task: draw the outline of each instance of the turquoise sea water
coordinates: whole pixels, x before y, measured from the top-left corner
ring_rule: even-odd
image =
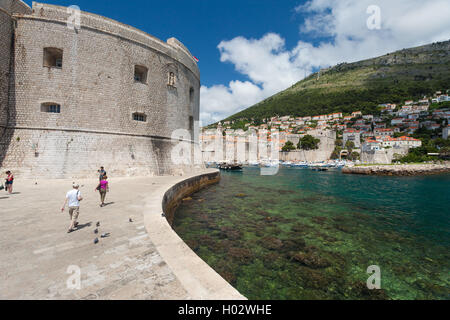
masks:
[[[249,299],[450,299],[450,175],[410,177],[392,177],[345,175],[339,171],[317,172],[306,169],[281,169],[277,176],[261,176],[258,168],[246,168],[243,173],[222,173],[222,182],[194,194],[191,201],[184,201],[175,214],[174,229],[198,255]],[[372,265],[380,266],[381,273],[381,290],[368,290],[366,284],[368,277],[367,268]]]

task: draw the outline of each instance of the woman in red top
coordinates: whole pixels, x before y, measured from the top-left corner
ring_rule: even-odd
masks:
[[[99,184],[96,189],[97,190],[100,192],[101,202],[100,208],[105,206],[105,199],[107,191],[109,191],[109,185],[107,179],[108,179],[106,175],[101,177],[101,180]]]
[[[10,194],[12,194],[13,190],[13,185],[14,177],[11,172],[12,171],[8,171],[6,172],[7,176],[5,183],[5,191],[6,191]]]

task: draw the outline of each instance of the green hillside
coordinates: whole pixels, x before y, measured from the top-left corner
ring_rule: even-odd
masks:
[[[382,103],[401,103],[408,99],[418,99],[425,95],[429,96],[438,90],[445,90],[450,88],[450,40],[419,47],[402,50],[376,58],[353,63],[344,63],[322,71],[314,74],[285,90],[251,107],[228,118],[225,120],[252,119],[259,120],[277,115],[310,116],[335,112],[349,113],[360,110],[364,113],[375,113],[378,105]]]

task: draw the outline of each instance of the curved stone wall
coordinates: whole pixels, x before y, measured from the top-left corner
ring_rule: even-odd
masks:
[[[14,20],[12,16],[13,13],[17,13],[24,14],[31,13],[31,8],[21,1],[15,0],[0,0],[0,73],[0,167],[5,156],[5,152],[2,152],[9,146],[10,142],[8,138],[9,136],[6,131],[6,126],[9,121],[9,115],[13,110],[8,109],[9,101],[9,92],[14,90],[14,82],[11,81],[12,77],[9,77],[13,71],[11,67],[14,63],[14,55],[12,55],[13,43],[13,34]]]
[[[175,232],[171,227],[170,223],[173,219],[174,211],[182,199],[204,187],[216,183],[220,180],[220,172],[216,169],[209,169],[198,174],[187,177],[181,178],[179,182],[170,187],[170,188],[148,196],[146,200],[146,210],[144,214],[144,221],[147,232],[151,240],[156,247],[161,256],[171,269],[192,299],[199,300],[246,300],[246,298],[242,295],[205,262],[193,252]]]
[[[165,43],[137,29],[97,15],[81,12],[81,30],[73,30],[67,27],[68,8],[34,3],[32,15],[17,14],[12,17],[16,19],[13,74],[12,79],[16,87],[9,93],[8,122],[2,140],[3,158],[0,167],[16,170],[25,176],[47,176],[55,178],[86,176],[101,165],[107,167],[109,172],[119,175],[145,174],[150,175],[172,174],[190,171],[192,166],[176,166],[170,158],[172,148],[178,141],[171,140],[172,132],[177,129],[186,129],[193,135],[195,121],[199,119],[199,95],[200,87],[199,70],[189,51],[177,40],[172,38]],[[62,67],[49,67],[44,64],[46,48],[56,49],[62,52]],[[144,67],[147,73],[143,83],[135,80],[135,66]],[[59,113],[45,112],[47,104],[59,106]],[[171,72],[175,79],[175,85],[167,85]],[[143,116],[136,120],[135,115]]]

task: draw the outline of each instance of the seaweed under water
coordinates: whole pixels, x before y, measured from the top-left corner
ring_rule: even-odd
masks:
[[[450,299],[449,261],[450,227],[449,218],[450,198],[449,193],[450,175],[419,177],[375,177],[344,175],[338,171],[318,172],[302,169],[283,169],[275,176],[261,176],[257,168],[246,168],[243,173],[222,173],[221,182],[194,194],[191,201],[186,201],[176,210],[173,228],[198,255],[239,291],[250,299]],[[366,285],[368,277],[367,268],[372,265],[380,266],[381,273],[381,290],[369,290]]]

